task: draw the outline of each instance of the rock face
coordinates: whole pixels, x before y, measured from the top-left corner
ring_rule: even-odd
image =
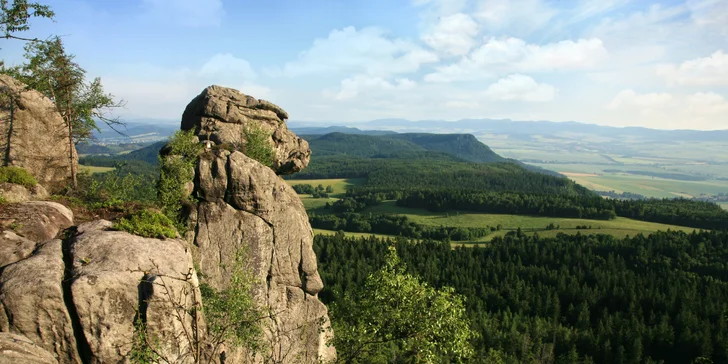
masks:
[[[52,101],[35,90],[28,90],[25,85],[6,75],[0,75],[0,134],[0,150],[2,161],[1,165],[23,167],[37,179],[39,183],[54,191],[62,187],[69,178],[71,169],[71,163],[77,163],[76,148],[68,143],[68,131],[60,115],[56,110]]]
[[[0,332],[0,352],[3,356],[0,361],[0,363],[27,364],[57,364],[58,362],[53,355],[36,345],[26,337],[3,332]]]
[[[297,357],[303,362],[314,362],[318,359],[331,359],[335,357],[335,349],[326,347],[329,323],[326,307],[316,297],[323,285],[317,270],[316,258],[312,248],[313,234],[304,207],[295,192],[270,169],[239,152],[207,151],[200,159],[196,172],[196,195],[201,201],[192,217],[195,223],[194,240],[198,265],[209,283],[216,288],[225,288],[230,278],[224,267],[232,264],[236,252],[243,250],[250,256],[249,265],[259,283],[254,293],[258,302],[276,312],[275,318],[267,323],[267,340],[277,360],[287,361]]]
[[[39,245],[31,256],[6,266],[0,276],[0,332],[23,336],[42,349],[53,354],[51,358],[61,363],[118,363],[127,362],[139,337],[138,327],[147,326],[145,331],[156,351],[168,362],[192,363],[197,352],[192,337],[204,334],[196,331],[203,319],[187,313],[200,306],[197,276],[185,241],[172,239],[164,240],[142,238],[123,232],[105,230],[111,223],[103,221],[97,221],[79,226],[75,236],[69,236],[64,240],[51,240]]]
[[[275,159],[272,167],[277,174],[290,174],[301,170],[307,166],[311,153],[308,143],[290,131],[284,122],[289,116],[283,109],[265,100],[259,100],[233,89],[219,86],[210,86],[204,90],[188,104],[183,115],[181,125],[182,130],[194,129],[200,140],[210,140],[215,143],[236,146],[245,144],[245,128],[260,128],[271,135],[269,141],[275,152]]]
[[[0,268],[4,267],[4,266],[26,258],[31,255],[36,246],[35,242],[22,237],[9,230],[6,230],[0,233]]]
[[[42,200],[48,198],[49,194],[42,185],[38,184],[29,189],[22,185],[7,183],[0,183],[0,195],[5,199],[7,203],[13,203],[26,202],[32,200]]]
[[[73,225],[73,213],[66,207],[58,203],[47,201],[30,201],[25,203],[9,204],[0,206],[0,228],[12,230],[19,235],[25,238],[38,243],[54,238],[64,229]]]

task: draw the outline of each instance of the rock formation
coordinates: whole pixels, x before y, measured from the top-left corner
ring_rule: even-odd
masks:
[[[186,107],[181,129],[194,129],[201,140],[211,140],[217,147],[240,143],[244,137],[243,129],[252,125],[262,127],[272,132],[271,142],[275,148],[277,157],[272,170],[238,151],[229,151],[222,148],[212,148],[203,153],[196,168],[194,195],[200,202],[190,216],[194,229],[191,239],[195,248],[194,256],[208,283],[217,288],[225,288],[230,278],[224,267],[231,265],[237,251],[244,250],[250,257],[249,265],[259,283],[255,291],[256,300],[276,313],[275,318],[267,323],[267,341],[277,359],[285,362],[297,357],[303,362],[315,362],[318,358],[331,359],[335,357],[335,350],[325,345],[330,334],[327,310],[317,296],[323,285],[317,270],[316,258],[312,248],[313,234],[305,209],[295,191],[276,175],[295,172],[307,166],[311,152],[306,143],[288,130],[283,120],[287,118],[287,113],[275,105],[243,94],[235,90],[212,85],[207,88]]]
[[[65,126],[61,116],[56,110],[52,101],[37,91],[28,89],[24,84],[6,75],[0,75],[0,144],[0,150],[2,161],[1,165],[23,167],[36,178],[38,182],[53,192],[62,187],[69,178],[71,169],[71,163],[77,163],[76,148],[68,143],[68,130]],[[71,162],[71,152],[75,156]]]
[[[73,213],[58,203],[34,201],[0,205],[0,353],[16,363],[124,363],[140,353],[140,343],[155,350],[166,362],[193,363],[202,358],[215,363],[271,362],[288,363],[313,363],[335,359],[335,350],[326,345],[331,334],[327,309],[317,297],[323,286],[312,247],[313,233],[303,206],[297,195],[276,173],[288,173],[306,166],[310,153],[307,144],[288,131],[284,124],[285,112],[277,106],[242,95],[246,111],[230,111],[225,115],[237,115],[234,123],[215,118],[186,126],[202,131],[213,123],[223,125],[211,140],[218,144],[201,155],[195,169],[194,183],[186,190],[199,201],[190,210],[189,220],[193,229],[183,239],[151,239],[111,230],[112,222],[99,220],[73,226]],[[261,350],[254,355],[225,342],[211,349],[212,335],[207,334],[197,269],[203,273],[204,282],[217,289],[230,287],[230,269],[238,252],[246,254],[246,264],[256,278],[253,293],[254,300],[271,315],[263,320],[264,341]],[[276,171],[239,152],[218,147],[239,141],[240,133],[233,133],[224,126],[234,124],[239,128],[264,119],[277,122],[271,141],[277,150]],[[212,86],[203,93],[206,105],[219,105],[241,95],[236,91]],[[198,96],[186,110],[193,110],[200,101]]]
[[[294,173],[306,167],[309,161],[311,152],[306,141],[298,137],[288,129],[284,121],[288,118],[288,114],[281,108],[265,100],[259,100],[233,89],[219,86],[210,86],[204,90],[188,104],[183,114],[181,126],[182,130],[194,129],[200,140],[210,140],[217,144],[245,145],[245,128],[259,128],[271,134],[270,143],[274,149],[276,156],[272,167],[277,174],[289,174]]]

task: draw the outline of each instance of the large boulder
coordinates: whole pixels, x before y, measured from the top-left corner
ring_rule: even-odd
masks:
[[[30,201],[24,203],[0,205],[0,228],[12,230],[19,235],[25,238],[38,243],[54,238],[63,230],[73,225],[73,215],[72,211],[63,205],[55,202],[45,201]]]
[[[181,126],[182,131],[193,129],[201,141],[209,140],[217,144],[235,146],[244,145],[246,141],[245,132],[246,128],[260,128],[270,135],[269,143],[276,153],[272,167],[277,174],[289,174],[297,172],[306,167],[309,161],[311,152],[307,142],[297,136],[288,129],[284,121],[288,118],[288,114],[280,107],[264,100],[259,100],[234,89],[213,85],[205,89],[187,105],[182,117]]]
[[[72,321],[65,301],[63,284],[65,272],[61,240],[51,240],[39,246],[31,257],[7,266],[3,269],[0,281],[0,332],[7,332],[25,336],[37,345],[53,354],[63,363],[80,363]]]
[[[23,167],[35,177],[37,181],[53,191],[62,188],[66,183],[70,175],[72,164],[77,164],[77,157],[75,146],[69,142],[69,132],[61,116],[57,111],[53,102],[38,91],[32,90],[22,83],[6,75],[0,74],[0,120],[4,120],[0,125],[0,151],[2,155],[4,165]]]
[[[249,266],[259,283],[254,290],[254,296],[258,303],[270,308],[276,315],[266,323],[267,344],[275,360],[285,361],[300,358],[304,363],[335,358],[335,350],[326,345],[330,333],[327,309],[317,297],[323,286],[317,267],[316,258],[312,248],[313,234],[305,209],[296,193],[269,168],[239,152],[211,150],[202,155],[196,169],[195,192],[200,202],[191,217],[196,228],[194,234],[195,258],[208,283],[223,290],[231,279],[225,268],[232,264],[236,252],[243,251],[249,255]]]
[[[38,184],[30,188],[28,188],[22,185],[10,183],[0,183],[0,195],[4,198],[6,203],[16,203],[25,202],[33,200],[42,200],[48,198],[49,194],[42,185]]]
[[[154,348],[167,362],[190,363],[194,361],[194,337],[201,335],[196,330],[201,319],[187,313],[199,307],[200,294],[195,270],[185,241],[173,239],[164,240],[145,238],[118,231],[104,231],[104,223],[86,228],[69,242],[70,291],[82,335],[91,354],[91,361],[101,363],[123,362],[131,353],[135,340],[139,340],[138,328],[146,326],[146,334]]]
[[[69,229],[64,240],[54,239],[39,245],[31,256],[4,267],[0,272],[0,331],[24,336],[41,348],[53,354],[60,363],[123,363],[145,346],[154,349],[165,362],[191,363],[208,349],[201,347],[199,352],[195,343],[204,341],[204,318],[195,314],[201,306],[199,284],[186,241],[171,239],[162,240],[145,238],[118,231],[109,231],[110,223],[106,221],[96,221]],[[146,335],[147,341],[140,341]]]

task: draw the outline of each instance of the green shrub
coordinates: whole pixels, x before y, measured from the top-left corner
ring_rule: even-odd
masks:
[[[186,223],[182,218],[181,213],[183,204],[188,201],[188,197],[185,192],[184,188],[186,183],[192,181],[194,174],[194,168],[197,158],[203,150],[202,144],[198,143],[195,137],[194,130],[187,131],[177,131],[171,138],[167,145],[170,150],[169,156],[159,156],[160,168],[160,176],[157,185],[157,196],[163,212],[170,220],[172,220],[180,231],[186,228]]]
[[[125,231],[136,235],[153,238],[176,238],[177,232],[174,222],[162,213],[151,210],[143,210],[122,218],[112,227],[116,230]]]
[[[242,152],[249,157],[256,160],[265,166],[272,167],[275,157],[275,153],[273,148],[269,142],[271,135],[259,126],[248,125],[244,130],[245,140],[246,140]]]
[[[0,183],[4,182],[22,185],[26,187],[33,187],[38,184],[34,177],[24,169],[20,167],[6,166],[4,167],[0,167]]]

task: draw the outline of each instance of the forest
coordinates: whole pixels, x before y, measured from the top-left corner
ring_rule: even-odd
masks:
[[[361,287],[368,275],[382,265],[388,246],[394,246],[410,272],[436,288],[451,287],[466,298],[465,304],[472,327],[479,334],[473,345],[477,351],[473,361],[493,363],[669,363],[728,362],[728,325],[726,314],[728,307],[728,255],[728,232],[696,232],[691,234],[669,231],[618,239],[607,235],[560,235],[556,238],[545,238],[513,232],[482,247],[452,249],[449,244],[428,240],[353,238],[342,235],[316,235],[314,243],[325,288],[320,297],[326,304],[334,304]],[[335,324],[344,325],[346,317],[333,315]]]

